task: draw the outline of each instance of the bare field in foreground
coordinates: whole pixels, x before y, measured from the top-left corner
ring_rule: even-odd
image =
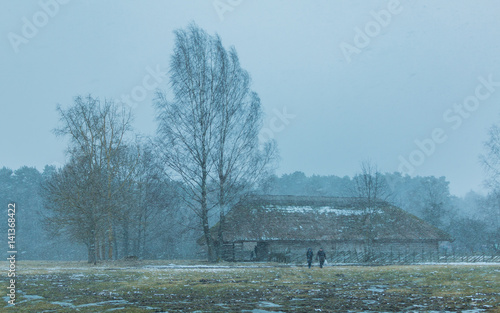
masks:
[[[82,262],[17,261],[16,266],[16,306],[7,306],[7,292],[3,295],[4,303],[0,307],[1,312],[232,312],[399,312],[500,312],[500,264],[458,264],[387,266],[370,267],[366,266],[329,266],[324,268],[286,267],[269,263],[225,263],[212,265],[188,262],[147,261],[125,262],[119,261],[101,263],[95,266]],[[8,282],[4,279],[4,291],[8,291]],[[7,263],[3,262],[3,268],[8,269]]]

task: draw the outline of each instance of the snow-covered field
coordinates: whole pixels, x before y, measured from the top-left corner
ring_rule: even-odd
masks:
[[[7,305],[8,297],[4,297],[4,305],[0,308],[1,312],[251,312],[255,313],[270,312],[431,312],[500,312],[500,264],[436,264],[370,267],[366,266],[331,266],[321,269],[265,263],[213,264],[186,262],[137,261],[133,262],[105,262],[95,266],[82,262],[51,262],[19,261],[16,279],[16,306]]]

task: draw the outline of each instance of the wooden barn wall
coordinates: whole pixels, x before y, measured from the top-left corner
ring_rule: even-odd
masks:
[[[351,252],[362,253],[366,252],[366,247],[365,243],[359,242],[343,242],[321,241],[310,241],[306,242],[296,241],[270,241],[265,243],[266,249],[266,256],[263,260],[262,255],[262,249],[257,248],[258,242],[230,243],[225,245],[224,259],[230,261],[265,261],[270,260],[288,262],[301,262],[305,260],[305,255],[308,248],[312,248],[315,256],[319,249],[323,248],[328,257],[334,253]],[[410,254],[413,253],[435,253],[439,250],[437,242],[427,241],[421,242],[375,242],[372,246],[372,251],[376,253]],[[260,248],[264,242],[261,242],[259,245]],[[259,256],[259,250],[261,255]]]

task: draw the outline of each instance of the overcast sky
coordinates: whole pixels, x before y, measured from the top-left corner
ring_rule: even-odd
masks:
[[[447,176],[452,194],[463,195],[470,190],[480,191],[485,174],[478,161],[489,127],[500,120],[500,1],[301,1],[282,0],[124,1],[66,0],[17,1],[0,0],[0,56],[1,82],[0,165],[15,169],[24,165],[35,166],[41,171],[46,164],[64,165],[66,141],[56,138],[50,131],[59,125],[55,105],[69,106],[76,95],[87,95],[127,102],[133,106],[135,131],[152,136],[156,128],[152,103],[155,88],[168,89],[167,71],[174,41],[173,30],[185,27],[193,21],[210,33],[218,33],[226,47],[234,46],[239,54],[241,64],[252,76],[253,88],[260,96],[266,115],[262,138],[275,137],[280,148],[281,160],[278,174],[302,171],[308,174],[351,176],[358,171],[360,160],[371,159],[384,172],[402,171],[412,175]]]

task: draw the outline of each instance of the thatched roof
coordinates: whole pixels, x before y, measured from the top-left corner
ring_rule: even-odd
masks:
[[[452,240],[450,236],[444,232],[420,219],[384,201],[379,200],[368,203],[365,199],[355,198],[313,197],[297,196],[251,196],[241,201],[228,212],[224,229],[224,242],[287,240],[294,241],[324,240],[345,241],[361,241],[366,239],[368,233],[373,240],[382,241],[387,240],[404,242],[429,240],[438,241],[448,241]]]

